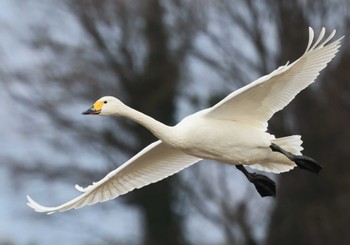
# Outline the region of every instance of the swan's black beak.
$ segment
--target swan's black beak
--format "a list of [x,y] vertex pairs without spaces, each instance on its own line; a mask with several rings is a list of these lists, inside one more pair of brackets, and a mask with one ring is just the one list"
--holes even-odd
[[92,107],[87,110],[81,113],[84,115],[98,115],[100,112],[100,110],[93,109],[95,108],[93,107]]

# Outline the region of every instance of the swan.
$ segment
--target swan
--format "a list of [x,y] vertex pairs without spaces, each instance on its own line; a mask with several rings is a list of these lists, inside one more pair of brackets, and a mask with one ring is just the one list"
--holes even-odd
[[143,126],[153,133],[159,140],[150,144],[129,160],[97,182],[85,188],[75,185],[76,189],[82,194],[58,207],[48,207],[40,205],[27,195],[28,206],[39,212],[51,213],[77,209],[87,205],[108,201],[133,190],[161,180],[178,172],[203,159],[211,159],[235,165],[255,187],[261,196],[275,196],[276,190],[274,181],[261,174],[251,173],[246,170],[245,165],[255,169],[275,173],[287,172],[297,166],[313,173],[319,173],[321,166],[312,158],[302,155],[301,136],[295,135],[279,138],[267,132],[268,120],[278,111],[282,109],[293,100],[295,96],[313,82],[338,51],[342,37],[330,43],[336,32],[334,29],[329,36],[324,39],[325,29],[324,27],[314,43],[314,30],[309,26],[309,38],[306,50],[302,56],[291,64],[287,64],[243,87],[233,92],[215,105],[186,117],[175,126],[168,126],[140,112],[129,107],[113,96],[105,96],[96,101],[91,108],[81,114],[88,115],[113,116],[120,116],[128,118]]

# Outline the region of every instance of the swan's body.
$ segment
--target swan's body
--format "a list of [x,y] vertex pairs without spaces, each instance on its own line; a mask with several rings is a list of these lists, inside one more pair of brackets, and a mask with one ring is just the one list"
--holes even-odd
[[243,164],[248,165],[255,164],[265,158],[273,158],[274,153],[268,148],[273,137],[269,134],[259,129],[232,121],[211,119],[206,117],[205,115],[199,114],[200,115],[191,116],[178,124],[174,128],[175,131],[179,132],[179,144],[173,146],[186,153],[204,159],[211,159],[233,164]]
[[133,190],[158,181],[167,177],[203,159],[212,159],[236,165],[247,165],[260,170],[277,173],[289,171],[296,166],[296,161],[302,150],[300,136],[291,136],[277,139],[267,132],[267,121],[272,117],[274,113],[284,108],[300,91],[304,89],[314,81],[320,72],[335,55],[340,45],[340,39],[329,43],[335,34],[334,30],[327,39],[320,43],[324,36],[326,30],[322,30],[316,42],[312,45],[314,34],[313,30],[309,28],[309,43],[303,56],[291,64],[283,66],[269,74],[234,92],[212,107],[198,112],[185,118],[175,126],[171,127],[163,124],[150,117],[127,106],[114,97],[107,96],[100,99],[84,114],[93,114],[123,116],[135,121],[150,130],[159,140],[151,144],[125,163],[98,182],[84,188],[76,185],[77,189],[83,193],[75,199],[56,207],[43,207],[28,197],[28,205],[39,212],[49,212],[64,211],[109,200]]

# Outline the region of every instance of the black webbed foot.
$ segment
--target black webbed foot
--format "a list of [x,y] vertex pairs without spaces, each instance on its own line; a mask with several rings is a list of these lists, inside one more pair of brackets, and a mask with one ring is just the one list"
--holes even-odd
[[322,167],[313,159],[309,157],[305,156],[295,156],[293,159],[293,160],[298,167],[300,168],[311,172],[317,174],[321,171]]
[[272,143],[270,147],[272,151],[279,152],[286,156],[289,159],[295,163],[299,168],[309,171],[313,173],[318,174],[322,168],[315,160],[307,156],[303,156],[295,155],[291,153],[286,151],[279,146],[273,143]]
[[250,182],[254,184],[255,187],[258,192],[262,197],[269,196],[275,197],[276,195],[276,186],[275,182],[266,176],[259,174],[257,174],[253,173],[252,175],[251,173],[251,178]]
[[243,173],[251,183],[253,183],[255,187],[258,192],[262,197],[269,196],[275,197],[276,195],[276,186],[275,182],[266,176],[260,174],[252,173],[248,172],[244,167],[243,165],[236,165],[236,168],[243,172]]

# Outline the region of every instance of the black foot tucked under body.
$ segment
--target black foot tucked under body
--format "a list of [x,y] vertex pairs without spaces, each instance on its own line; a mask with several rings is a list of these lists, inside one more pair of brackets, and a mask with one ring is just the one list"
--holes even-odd
[[259,194],[263,197],[267,196],[271,196],[275,197],[276,193],[276,186],[275,182],[266,176],[260,174],[252,173],[248,172],[243,165],[236,165],[236,168],[243,172],[243,173],[251,183],[253,183]]
[[272,143],[270,147],[272,151],[279,152],[286,156],[289,159],[295,163],[299,168],[309,171],[313,173],[318,174],[322,168],[315,160],[307,156],[305,156],[295,155],[291,153],[286,151],[279,146],[273,143]]

